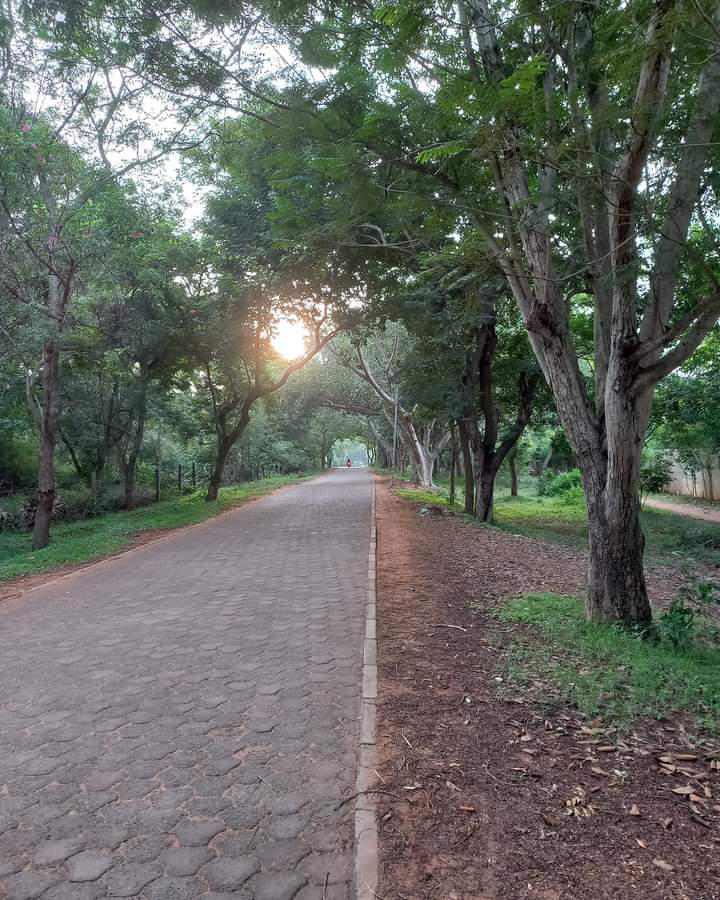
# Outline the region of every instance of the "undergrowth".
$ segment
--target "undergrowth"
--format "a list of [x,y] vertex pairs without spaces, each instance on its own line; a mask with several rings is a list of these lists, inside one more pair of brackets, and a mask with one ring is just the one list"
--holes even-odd
[[704,646],[698,641],[675,646],[669,641],[644,637],[616,626],[588,624],[585,620],[582,602],[575,598],[550,594],[529,594],[510,603],[496,613],[502,621],[527,625],[542,639],[519,640],[508,657],[508,674],[512,682],[525,684],[542,683],[544,696],[571,703],[588,717],[599,717],[612,724],[625,727],[638,719],[648,717],[660,719],[679,713],[691,715],[698,727],[720,735],[720,649]]

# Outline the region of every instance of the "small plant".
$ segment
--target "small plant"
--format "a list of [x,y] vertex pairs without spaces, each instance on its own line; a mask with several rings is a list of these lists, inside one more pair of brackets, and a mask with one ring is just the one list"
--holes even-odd
[[669,608],[659,618],[657,624],[657,631],[659,638],[677,650],[685,649],[692,644],[695,636],[695,612],[691,607],[687,606],[683,599],[678,596],[672,602]]
[[672,460],[667,454],[657,453],[653,459],[646,462],[641,466],[640,481],[640,488],[643,506],[649,494],[654,493],[659,493],[665,490],[671,477],[672,469]]
[[584,490],[581,485],[572,485],[564,490],[559,496],[560,501],[564,504],[570,505],[582,503],[585,499]]
[[660,640],[666,642],[676,650],[685,649],[695,642],[702,624],[705,637],[710,637],[712,642],[716,640],[717,628],[703,619],[709,608],[720,606],[720,589],[716,583],[690,576],[682,585],[667,611],[660,616],[657,622],[657,633]]

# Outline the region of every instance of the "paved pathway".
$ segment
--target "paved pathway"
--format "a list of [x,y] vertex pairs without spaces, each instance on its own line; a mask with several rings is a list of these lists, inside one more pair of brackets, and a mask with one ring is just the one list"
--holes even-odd
[[339,800],[353,793],[361,677],[372,481],[367,472],[351,470],[324,476],[138,551],[0,605],[0,899],[91,900],[101,897],[140,897],[149,900],[243,900],[348,900],[352,888],[352,802],[337,810]]

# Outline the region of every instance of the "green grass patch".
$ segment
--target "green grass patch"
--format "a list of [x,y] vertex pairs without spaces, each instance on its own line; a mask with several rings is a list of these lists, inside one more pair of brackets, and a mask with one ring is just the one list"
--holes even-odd
[[448,499],[443,490],[432,491],[414,488],[397,488],[395,493],[402,498],[418,504],[427,505],[448,506]]
[[[642,513],[642,522],[646,540],[646,557],[650,562],[687,568],[699,563],[713,567],[720,567],[720,524],[696,520],[670,512],[646,507]],[[586,508],[584,502],[574,502],[552,497],[516,498],[500,497],[495,505],[495,525],[507,531],[579,548],[586,548],[588,537]]]
[[134,537],[143,531],[172,529],[198,523],[225,510],[269,493],[279,487],[300,480],[299,476],[277,476],[222,489],[216,502],[205,503],[203,491],[137,509],[131,512],[115,512],[83,520],[53,524],[51,531],[51,545],[40,551],[31,550],[31,533],[10,531],[0,533],[0,582],[22,575],[43,573],[65,565],[87,562],[116,552],[132,543]]
[[496,613],[502,621],[530,626],[541,639],[538,643],[522,641],[512,650],[508,660],[508,673],[512,682],[527,684],[540,681],[551,685],[557,700],[573,703],[587,717],[599,717],[609,723],[624,727],[641,718],[665,718],[679,712],[693,716],[697,726],[715,734],[720,733],[720,650],[694,646],[678,650],[613,626],[592,625],[585,622],[583,606],[579,599],[551,594],[530,594],[512,602]]
[[[499,489],[496,493],[493,525],[505,531],[580,549],[587,548],[588,536],[586,506],[583,500],[537,495],[510,497],[508,491]],[[690,569],[697,563],[716,568],[720,567],[720,524],[698,520],[667,511],[646,507],[642,513],[643,528],[646,536],[646,557],[649,562]],[[448,506],[448,494],[445,486],[441,485],[436,492],[413,488],[397,488],[396,493],[405,499],[425,505]],[[457,493],[454,511],[462,514],[462,493]]]

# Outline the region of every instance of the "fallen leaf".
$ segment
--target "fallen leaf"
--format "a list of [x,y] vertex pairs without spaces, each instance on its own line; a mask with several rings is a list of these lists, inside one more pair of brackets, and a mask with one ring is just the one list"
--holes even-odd
[[452,782],[448,780],[446,782],[446,786],[450,789],[456,791],[460,791],[460,788]]
[[674,867],[665,861],[665,860],[658,858],[653,859],[653,864],[664,871],[670,872],[674,870]]
[[691,786],[688,785],[676,787],[671,789],[673,793],[680,795],[688,796],[694,794],[695,789]]
[[618,748],[614,745],[604,745],[596,747],[597,752],[615,752]]
[[467,806],[462,806],[462,805],[458,807],[461,811],[470,812],[476,812],[476,808],[475,807]]
[[647,844],[644,840],[636,838],[636,841],[639,846],[644,849],[647,849]]
[[669,817],[668,817],[664,819],[663,819],[661,823],[662,827],[666,830],[669,830],[673,823],[673,819]]
[[639,809],[637,805],[633,803],[629,811],[629,815],[636,816],[640,816],[641,814]]
[[591,770],[594,774],[601,776],[609,777],[611,773],[599,767],[592,767]]

